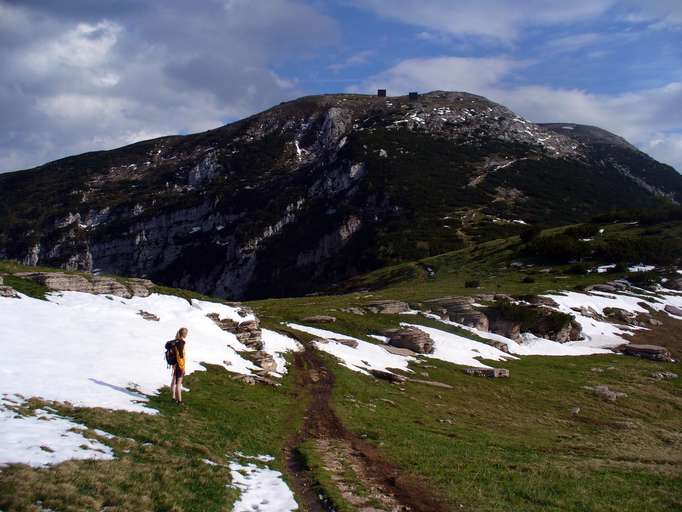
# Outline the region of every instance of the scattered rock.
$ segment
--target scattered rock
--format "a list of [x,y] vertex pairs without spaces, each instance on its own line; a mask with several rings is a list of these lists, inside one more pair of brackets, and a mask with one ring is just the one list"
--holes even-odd
[[357,307],[348,307],[344,308],[341,308],[341,311],[358,315],[365,315],[365,311],[361,308]]
[[664,325],[662,324],[664,323],[659,320],[652,317],[651,316],[648,320],[648,323],[653,326],[659,326]]
[[617,399],[627,397],[626,393],[619,392],[611,390],[607,385],[598,385],[593,387],[589,386],[585,386],[584,388],[591,391],[596,395],[608,401],[615,402]]
[[259,326],[259,323],[257,319],[240,322],[227,318],[221,319],[217,313],[210,313],[206,315],[209,318],[224,331],[229,332],[235,335],[239,341],[248,347],[257,350],[262,350],[263,346],[262,337],[262,331]]
[[323,324],[332,323],[336,322],[336,317],[332,316],[324,315],[315,315],[313,316],[306,317],[301,320],[304,322],[316,324]]
[[138,315],[139,315],[145,320],[152,321],[156,321],[156,322],[160,321],[160,318],[156,315],[152,313],[147,312],[143,310],[139,310]]
[[331,338],[331,340],[343,345],[353,348],[357,348],[359,344],[356,340],[350,339],[341,339]]
[[674,362],[672,355],[668,349],[662,346],[650,345],[625,344],[617,347],[613,350],[629,355],[643,358],[655,361],[670,362]]
[[249,385],[255,385],[256,381],[254,377],[250,375],[238,374],[236,374],[230,378],[234,379],[233,380],[242,382]]
[[0,276],[0,297],[13,298],[19,298],[19,296],[17,292],[12,287],[5,285],[2,276]]
[[272,355],[262,350],[257,350],[259,351],[242,353],[246,358],[264,370],[268,372],[277,372],[277,364],[275,360]]
[[397,314],[409,311],[410,309],[408,303],[396,300],[379,300],[370,302],[365,305],[365,309],[371,313],[388,314]]
[[390,353],[393,354],[408,357],[412,357],[417,355],[416,352],[406,348],[402,348],[396,347],[389,345],[384,345],[384,349]]
[[622,322],[628,324],[633,324],[636,318],[636,314],[630,312],[620,308],[611,307],[607,307],[603,309],[604,316],[610,319]]
[[386,380],[392,383],[403,383],[408,381],[407,377],[390,372],[382,370],[374,369],[370,369],[369,372],[370,374],[379,379]]
[[666,305],[664,309],[667,313],[677,316],[682,316],[682,309],[672,305]]
[[428,334],[415,327],[409,327],[405,328],[388,330],[384,333],[388,338],[388,344],[395,347],[408,349],[418,353],[433,353],[433,341]]
[[581,410],[581,408],[579,407],[575,407],[570,410],[572,416],[578,416]]
[[481,376],[492,378],[510,378],[510,373],[508,369],[498,368],[485,368],[471,367],[464,369],[464,372],[470,375]]
[[674,373],[675,372],[663,371],[658,371],[660,372],[655,372],[651,374],[651,377],[657,380],[666,380],[670,379],[670,380],[678,378],[678,374]]
[[609,293],[614,293],[618,291],[618,290],[615,286],[608,284],[595,284],[597,285],[593,285],[586,288],[589,291],[599,291]]
[[537,296],[523,297],[525,301],[533,305],[540,305],[549,307],[558,308],[559,304],[553,299],[549,297]]

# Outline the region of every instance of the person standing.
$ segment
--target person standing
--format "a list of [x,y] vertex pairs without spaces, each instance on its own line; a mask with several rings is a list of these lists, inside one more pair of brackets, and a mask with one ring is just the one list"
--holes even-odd
[[182,384],[185,373],[186,355],[186,338],[188,333],[188,329],[183,327],[178,330],[172,347],[175,357],[175,363],[172,368],[172,373],[171,392],[173,400],[178,404],[182,404]]

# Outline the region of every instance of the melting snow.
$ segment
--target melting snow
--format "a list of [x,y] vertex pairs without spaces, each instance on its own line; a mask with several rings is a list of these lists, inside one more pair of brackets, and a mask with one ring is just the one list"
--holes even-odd
[[[70,459],[88,459],[107,460],[114,459],[112,449],[96,440],[84,437],[82,433],[85,427],[45,409],[36,409],[33,416],[23,416],[13,411],[9,407],[22,404],[24,399],[10,397],[6,395],[0,398],[0,457],[0,466],[13,463],[22,463],[34,466],[43,466],[57,463]],[[102,431],[96,432],[108,438],[114,436]]]
[[[183,325],[189,329],[187,344],[187,374],[204,369],[202,363],[221,365],[233,372],[247,374],[256,367],[236,352],[248,350],[233,334],[223,331],[205,315],[212,313],[238,321],[254,319],[253,315],[240,317],[236,308],[221,304],[156,294],[128,299],[75,292],[49,295],[47,301],[24,296],[20,299],[0,298],[0,341],[5,371],[0,373],[0,392],[40,397],[46,400],[68,401],[77,406],[109,408],[151,413],[157,412],[145,405],[146,395],[156,393],[159,388],[170,383],[170,373],[163,356],[163,346]],[[279,370],[282,359],[277,353],[296,347],[295,342],[270,331],[263,331],[264,343],[277,354]],[[159,321],[144,320],[139,314],[140,310],[159,316]]]
[[280,472],[275,470],[258,466],[252,463],[243,464],[233,461],[229,464],[232,480],[232,486],[240,490],[241,494],[234,506],[233,512],[286,512],[299,510],[292,492],[284,481]]
[[631,272],[646,272],[654,270],[656,267],[652,265],[648,265],[640,264],[638,265],[632,266],[627,269]]
[[[366,374],[367,370],[374,369],[387,371],[391,368],[409,371],[407,364],[415,358],[401,356],[389,353],[381,346],[331,331],[295,324],[286,324],[290,327],[313,335],[323,339],[330,340],[326,343],[320,342],[315,343],[317,348],[338,358],[345,367]],[[334,339],[344,339],[357,341],[358,346],[354,348],[332,340]]]
[[303,347],[299,342],[289,337],[273,331],[262,329],[262,339],[265,351],[273,355],[273,357],[277,365],[277,373],[282,374],[286,373],[286,361],[283,356],[283,353],[291,351],[302,351]]
[[416,324],[410,324],[404,323],[403,325],[417,328],[428,334],[432,339],[434,343],[434,352],[431,354],[424,354],[424,356],[442,360],[456,364],[470,366],[489,368],[490,367],[480,362],[477,358],[499,361],[514,358],[494,347],[459,335],[436,329]]

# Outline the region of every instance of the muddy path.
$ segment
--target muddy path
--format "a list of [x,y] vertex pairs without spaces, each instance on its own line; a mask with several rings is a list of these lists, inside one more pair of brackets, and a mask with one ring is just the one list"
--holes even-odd
[[443,512],[449,509],[432,497],[421,483],[405,476],[385,460],[374,446],[347,431],[330,405],[330,401],[334,383],[334,375],[326,367],[314,348],[305,343],[306,350],[295,354],[293,370],[302,393],[309,401],[303,425],[300,431],[290,439],[285,450],[290,483],[306,512],[322,512],[335,510],[334,504],[321,493],[315,476],[306,465],[298,449],[302,443],[309,442],[314,448],[337,490],[344,500],[361,511],[384,511]]

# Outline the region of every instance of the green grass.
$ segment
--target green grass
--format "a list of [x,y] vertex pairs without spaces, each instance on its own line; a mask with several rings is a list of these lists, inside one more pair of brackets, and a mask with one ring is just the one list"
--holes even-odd
[[105,506],[115,510],[158,511],[227,511],[238,495],[237,491],[225,486],[231,481],[227,467],[205,465],[202,458],[226,465],[236,450],[250,454],[271,454],[276,456],[275,467],[282,466],[282,448],[287,438],[299,427],[305,400],[299,399],[292,377],[284,377],[282,386],[276,389],[265,385],[251,386],[235,382],[223,368],[211,367],[205,372],[198,372],[187,377],[186,384],[192,391],[184,395],[185,406],[180,408],[171,402],[166,387],[159,396],[151,397],[150,404],[161,412],[156,415],[151,415],[91,408],[76,408],[53,404],[56,409],[92,429],[98,428],[118,436],[112,440],[101,439],[115,449],[116,461],[68,461],[46,470],[16,464],[0,472],[0,507],[4,510],[29,511],[38,500],[47,508],[63,511],[100,510]]
[[[651,382],[647,377],[651,371],[674,365],[661,365],[624,357],[598,356],[575,358],[528,357],[502,365],[512,371],[510,380],[492,380],[467,376],[455,365],[428,359],[429,378],[453,385],[454,390],[438,390],[417,384],[407,384],[403,389],[332,364],[336,378],[334,401],[336,411],[351,430],[377,445],[392,462],[425,481],[455,509],[490,511],[535,510],[590,511],[652,511],[679,510],[682,505],[682,455],[682,387],[679,381]],[[604,383],[629,395],[615,403],[604,402],[582,387]],[[578,416],[572,416],[570,410],[577,405],[581,410]],[[616,367],[598,374],[590,369]],[[381,399],[391,399],[397,406],[389,405]]]

